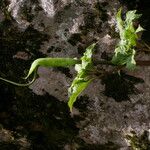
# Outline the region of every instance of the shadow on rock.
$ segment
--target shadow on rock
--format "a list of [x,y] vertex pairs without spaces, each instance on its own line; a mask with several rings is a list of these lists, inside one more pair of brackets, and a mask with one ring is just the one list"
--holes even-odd
[[1,147],[5,145],[11,149],[13,145],[13,147],[22,147],[22,145],[14,143],[18,141],[18,137],[26,137],[30,144],[30,148],[43,150],[54,149],[62,149],[66,143],[71,143],[74,139],[78,132],[78,131],[73,120],[70,116],[69,109],[65,103],[59,101],[54,97],[47,94],[44,96],[39,96],[35,95],[26,88],[16,88],[15,91],[11,89],[4,91],[6,88],[0,90],[0,97],[2,100],[0,103],[2,108],[0,112],[0,123],[6,128],[11,131],[12,135],[14,138],[12,142],[8,141],[6,143],[2,141],[0,143]]
[[120,147],[117,145],[111,142],[109,142],[103,145],[90,145],[82,147],[82,146],[78,149],[81,150],[118,150]]
[[134,85],[139,83],[143,83],[144,82],[143,79],[128,75],[122,72],[119,74],[121,75],[117,74],[112,74],[107,76],[102,79],[102,84],[105,84],[105,89],[104,93],[106,96],[114,98],[117,102],[123,101],[130,100],[130,99],[129,95],[132,94],[136,94],[136,95],[140,93],[140,92],[137,88],[136,89]]

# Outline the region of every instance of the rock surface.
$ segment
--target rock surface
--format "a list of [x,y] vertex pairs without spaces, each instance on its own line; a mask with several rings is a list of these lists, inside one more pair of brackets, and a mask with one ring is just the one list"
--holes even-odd
[[[18,73],[28,68],[31,62],[38,57],[81,57],[87,46],[94,42],[98,43],[93,57],[97,59],[102,59],[106,52],[108,55],[113,53],[117,39],[115,35],[115,28],[116,26],[115,15],[118,9],[122,5],[116,0],[41,0],[37,1],[29,0],[10,0],[7,2],[1,2],[0,22],[4,26],[0,31],[2,35],[1,38],[7,38],[7,40],[1,39],[2,44],[1,48],[6,50],[8,59],[4,58],[9,60],[6,64],[2,64],[0,73],[5,77],[2,73],[8,74],[6,78],[13,76],[12,80],[17,80],[24,73]],[[90,149],[130,150],[129,144],[126,139],[126,135],[129,134],[133,130],[138,136],[150,129],[150,74],[150,67],[140,67],[134,72],[128,73],[122,73],[122,76],[114,74],[102,79],[96,79],[83,93],[75,105],[73,121],[78,129],[80,131],[74,136],[72,141],[68,140],[72,130],[70,128],[75,125],[68,126],[67,124],[63,134],[63,129],[59,132],[59,125],[57,125],[58,129],[53,126],[53,132],[48,131],[50,124],[45,125],[43,120],[41,124],[40,123],[36,124],[36,120],[31,124],[31,128],[35,128],[36,131],[44,130],[44,134],[50,137],[48,141],[56,138],[59,142],[59,138],[53,135],[58,134],[63,141],[63,135],[68,138],[59,148],[67,150],[84,149]],[[57,120],[61,120],[67,122],[72,121],[69,116],[65,116],[68,112],[62,103],[66,103],[68,99],[67,90],[72,81],[75,74],[74,68],[65,69],[59,68],[44,68],[40,67],[38,71],[39,78],[29,87],[32,91],[42,102],[43,98],[46,106],[46,113],[50,107],[56,111],[60,111],[59,115],[52,111],[52,116]],[[22,107],[19,110],[19,105],[23,105],[26,100],[29,104],[29,108],[32,110],[30,103],[24,91],[16,88],[15,93],[22,101],[15,104],[13,109],[18,113]],[[50,95],[51,102],[57,106],[56,110],[47,101]],[[52,101],[51,95],[56,100],[60,100],[60,105],[62,108],[61,110],[58,103]],[[1,50],[2,55],[0,58],[2,61],[5,56],[5,52]],[[143,59],[150,59],[149,52]],[[34,110],[41,119],[42,114],[37,113],[36,107]],[[35,103],[37,108],[40,103],[38,99]],[[28,147],[32,146],[27,142],[29,138],[26,142]],[[46,147],[46,149],[50,149],[52,147]],[[5,129],[5,123],[2,122]],[[32,95],[30,90],[30,98]],[[34,115],[34,111],[30,114]],[[6,88],[6,93],[9,88]],[[65,110],[67,112],[61,112]],[[4,132],[0,132],[0,135]],[[51,143],[55,145],[52,141]]]

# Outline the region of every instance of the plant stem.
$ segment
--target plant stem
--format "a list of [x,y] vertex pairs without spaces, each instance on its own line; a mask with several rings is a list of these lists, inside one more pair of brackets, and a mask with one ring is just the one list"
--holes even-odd
[[114,63],[113,65],[111,61],[101,60],[93,60],[94,65],[107,65],[116,66]]
[[139,66],[150,66],[150,61],[148,61],[136,60],[136,64]]
[[[93,60],[95,66],[96,65],[105,65],[118,66],[114,64],[110,61],[100,60],[99,60]],[[149,61],[137,60],[136,61],[137,66],[150,66],[150,61],[148,60]]]

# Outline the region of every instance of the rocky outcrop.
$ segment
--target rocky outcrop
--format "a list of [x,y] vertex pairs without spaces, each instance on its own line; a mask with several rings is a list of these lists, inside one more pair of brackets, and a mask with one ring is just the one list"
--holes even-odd
[[[39,57],[81,57],[84,52],[86,47],[92,43],[97,42],[97,47],[94,53],[94,58],[98,59],[102,59],[106,56],[113,53],[114,48],[117,41],[115,34],[116,28],[115,14],[120,6],[120,3],[116,0],[40,0],[36,1],[30,0],[9,0],[7,4],[3,2],[2,9],[0,15],[0,21],[2,25],[7,17],[9,24],[9,28],[11,32],[5,28],[1,29],[2,37],[11,37],[9,41],[2,39],[0,40],[8,45],[13,44],[10,46],[2,45],[2,48],[11,51],[11,60],[22,61],[23,69],[20,65],[20,70],[27,69],[31,61]],[[95,149],[112,149],[129,150],[129,146],[126,137],[133,130],[139,135],[149,130],[150,105],[149,101],[150,97],[149,93],[150,87],[150,67],[138,67],[136,72],[129,75],[122,73],[122,77],[116,74],[111,75],[105,78],[95,80],[85,91],[79,99],[75,106],[76,108],[74,111],[75,115],[74,119],[79,130],[79,134],[76,136],[84,141],[84,146],[92,149],[89,145],[95,145]],[[76,73],[73,68],[66,69],[58,68],[41,68],[37,71],[39,76],[35,82],[29,88],[36,94],[44,97],[47,93],[55,97],[60,101],[67,102],[68,97],[67,90]],[[72,147],[77,148],[82,147],[76,140]],[[63,149],[71,149],[71,146],[67,142]],[[13,45],[14,49],[10,50]],[[78,117],[82,119],[75,119]]]

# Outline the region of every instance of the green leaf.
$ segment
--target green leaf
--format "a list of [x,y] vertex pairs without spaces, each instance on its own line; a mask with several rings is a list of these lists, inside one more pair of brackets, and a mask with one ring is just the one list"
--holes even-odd
[[127,55],[121,54],[120,52],[116,55],[118,56],[114,55],[112,59],[112,63],[116,65],[125,65],[127,61],[128,57]]
[[86,52],[84,54],[82,58],[81,56],[81,62],[82,60],[81,67],[81,68],[86,70],[90,68],[91,68],[92,64],[92,53],[94,48],[96,44],[95,43],[86,48]]
[[117,24],[117,26],[120,32],[121,33],[123,29],[123,25],[124,23],[121,16],[122,10],[122,8],[120,8],[116,16]]
[[71,112],[72,110],[73,105],[77,98],[84,89],[90,84],[92,80],[87,80],[89,81],[77,82],[79,83],[74,83],[74,87],[72,88],[74,88],[72,93],[69,99],[68,105],[70,109]]
[[134,69],[136,64],[135,59],[135,53],[136,55],[134,48],[136,46],[137,40],[138,39],[137,32],[139,32],[143,30],[144,29],[140,26],[136,29],[134,28],[133,21],[137,19],[141,16],[140,14],[136,14],[136,10],[129,11],[126,13],[126,17],[125,20],[122,20],[121,13],[121,9],[119,9],[119,10],[116,17],[117,22],[117,26],[119,30],[120,38],[120,40],[118,44],[115,49],[115,54],[112,59],[111,62],[116,65],[127,65],[125,66],[129,69]]
[[94,48],[96,44],[95,43],[91,45],[87,48],[86,49],[85,53],[84,54],[82,58],[81,56],[81,64],[77,64],[75,65],[75,69],[78,73],[76,77],[73,81],[70,88],[69,87],[68,92],[70,97],[68,103],[68,105],[70,109],[71,112],[72,110],[72,108],[74,103],[79,95],[89,84],[92,80],[88,74],[89,70],[91,70],[93,66],[92,61],[92,53]]
[[128,24],[132,23],[133,21],[138,19],[143,15],[139,14],[136,14],[137,11],[135,10],[131,10],[133,11],[128,11],[126,14],[126,18],[125,22]]
[[144,28],[143,28],[139,25],[137,29],[136,28],[136,33],[143,31],[144,31]]

